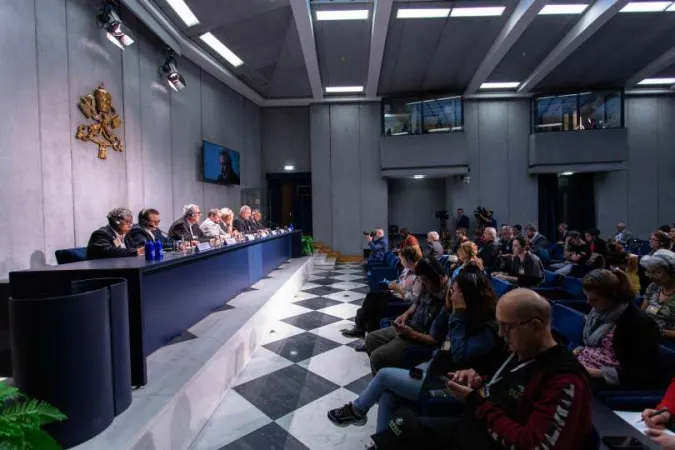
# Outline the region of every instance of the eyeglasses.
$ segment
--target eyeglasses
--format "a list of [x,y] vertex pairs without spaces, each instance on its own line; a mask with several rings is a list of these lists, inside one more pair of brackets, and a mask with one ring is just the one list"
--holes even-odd
[[500,329],[504,330],[505,333],[508,333],[514,329],[527,324],[536,319],[532,318],[525,321],[519,322],[505,322],[499,321],[497,322]]

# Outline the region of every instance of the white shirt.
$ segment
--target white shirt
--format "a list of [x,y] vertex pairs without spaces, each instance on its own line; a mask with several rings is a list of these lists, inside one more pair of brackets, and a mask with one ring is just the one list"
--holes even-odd
[[227,236],[227,234],[220,226],[220,225],[207,218],[200,226],[200,228],[204,234],[206,236],[210,238],[220,236]]
[[113,227],[110,227],[113,232],[115,236],[115,240],[113,241],[118,243],[120,244],[115,247],[126,249],[126,246],[124,240],[124,235],[120,235]]

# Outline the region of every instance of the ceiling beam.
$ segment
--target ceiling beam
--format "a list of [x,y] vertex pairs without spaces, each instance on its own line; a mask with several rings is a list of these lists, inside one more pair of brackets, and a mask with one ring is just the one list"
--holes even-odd
[[375,0],[373,11],[372,28],[371,34],[369,62],[367,79],[366,92],[366,97],[376,97],[387,35],[392,8],[393,0]]
[[313,98],[317,100],[323,98],[323,87],[321,79],[318,61],[310,6],[308,0],[290,0],[292,12],[300,40],[304,60],[312,92]]
[[641,81],[658,73],[662,70],[675,63],[675,47],[672,47],[660,56],[648,64],[629,79],[625,84],[625,88],[629,89],[634,87]]
[[465,95],[470,95],[475,93],[490,75],[519,38],[534,20],[540,11],[546,4],[548,0],[520,0],[520,1],[507,21],[494,43],[484,58],[465,91]]
[[518,92],[529,92],[571,54],[575,50],[579,47],[596,32],[626,5],[629,0],[598,0],[585,12],[581,18],[531,74],[518,88]]

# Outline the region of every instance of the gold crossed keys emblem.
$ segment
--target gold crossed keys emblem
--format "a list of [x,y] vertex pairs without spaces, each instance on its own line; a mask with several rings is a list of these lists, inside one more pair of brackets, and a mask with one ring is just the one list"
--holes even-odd
[[83,124],[78,126],[75,138],[85,142],[89,141],[95,143],[98,147],[98,158],[103,160],[107,159],[107,148],[110,147],[116,151],[123,152],[123,144],[120,138],[114,134],[113,130],[119,128],[122,122],[112,104],[111,94],[105,89],[103,83],[91,94],[80,97],[78,108],[86,118],[96,122],[90,125]]

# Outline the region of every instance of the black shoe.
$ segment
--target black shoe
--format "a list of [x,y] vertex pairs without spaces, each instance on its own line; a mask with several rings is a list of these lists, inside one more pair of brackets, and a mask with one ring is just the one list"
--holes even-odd
[[365,330],[363,330],[355,326],[352,329],[348,330],[343,330],[342,332],[343,336],[348,337],[352,337],[361,338],[365,337]]
[[356,414],[353,409],[352,403],[348,403],[342,407],[331,410],[327,413],[329,420],[338,426],[343,427],[350,425],[361,426],[365,425],[367,421],[367,416]]
[[367,348],[364,340],[361,340],[358,346],[354,347],[354,350],[357,352],[367,352]]

